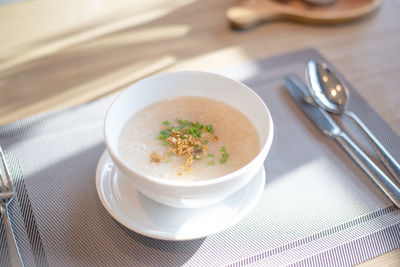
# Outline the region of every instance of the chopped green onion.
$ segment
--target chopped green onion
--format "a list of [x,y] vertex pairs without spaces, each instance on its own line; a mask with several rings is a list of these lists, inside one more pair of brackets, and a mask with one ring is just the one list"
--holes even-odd
[[226,152],[226,150],[225,146],[221,146],[220,151],[222,152]]
[[188,134],[191,135],[196,138],[200,138],[201,134],[201,131],[199,129],[192,125],[192,127],[191,125],[187,131]]
[[205,141],[202,141],[203,146],[204,145],[208,144],[208,140],[203,140]]
[[169,125],[169,121],[163,121],[162,124],[166,126]]
[[206,129],[209,133],[213,133],[213,129],[212,125],[208,125],[207,124]]
[[186,120],[183,121],[177,118],[176,119],[175,121],[179,124],[179,127],[177,128],[181,129],[185,128],[185,127],[188,123],[188,121]]
[[208,154],[208,157],[214,157],[214,154]]
[[222,154],[222,158],[224,159],[228,159],[229,155],[229,154],[225,152],[225,153]]
[[165,139],[169,137],[171,132],[168,128],[167,130],[164,130],[160,131],[159,136],[158,134],[158,139],[161,140]]
[[210,165],[208,166],[214,165],[214,161],[209,161],[208,160],[207,165]]
[[161,144],[164,146],[168,146],[169,144],[169,142],[167,141],[165,141]]
[[170,157],[173,155],[172,151],[171,153],[170,151],[167,155]]
[[192,158],[194,158],[194,160],[200,160],[200,156],[198,155],[196,155]]
[[169,159],[165,162],[168,163],[170,162],[170,159]]
[[223,158],[219,160],[220,165],[221,164],[225,164],[227,161],[227,159],[223,159]]

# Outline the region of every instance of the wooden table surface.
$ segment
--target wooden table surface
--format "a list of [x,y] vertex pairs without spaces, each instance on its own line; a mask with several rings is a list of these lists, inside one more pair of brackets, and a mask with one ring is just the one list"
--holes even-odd
[[[141,1],[119,0],[71,0],[65,1],[43,0],[32,0],[0,5],[0,125],[41,112],[77,105],[111,93],[118,92],[137,80],[155,73],[173,70],[190,69],[212,71],[244,62],[310,47],[316,48],[337,67],[399,135],[400,133],[400,1],[385,1],[377,12],[362,20],[343,25],[309,25],[282,21],[266,24],[247,31],[235,31],[230,28],[224,12],[238,1],[232,0],[153,0]],[[362,264],[362,266],[400,266],[400,248]]]

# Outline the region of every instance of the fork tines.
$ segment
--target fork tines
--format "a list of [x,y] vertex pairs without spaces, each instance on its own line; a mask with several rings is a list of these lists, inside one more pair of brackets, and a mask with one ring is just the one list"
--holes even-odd
[[6,182],[5,179],[3,177],[3,175],[1,171],[0,174],[0,199],[4,201],[13,196],[13,185],[11,180],[11,176],[7,165],[3,151],[0,145],[0,155],[4,169],[6,178]]

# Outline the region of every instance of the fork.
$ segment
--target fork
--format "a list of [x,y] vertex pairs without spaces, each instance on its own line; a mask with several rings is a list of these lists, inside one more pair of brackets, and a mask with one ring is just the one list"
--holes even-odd
[[6,179],[4,179],[3,175],[0,171],[0,212],[3,218],[5,229],[11,266],[19,266],[17,267],[23,266],[18,248],[13,233],[11,224],[8,217],[8,208],[7,210],[8,205],[13,198],[14,192],[14,188],[11,179],[10,173],[1,146],[0,147],[0,154],[6,177]]

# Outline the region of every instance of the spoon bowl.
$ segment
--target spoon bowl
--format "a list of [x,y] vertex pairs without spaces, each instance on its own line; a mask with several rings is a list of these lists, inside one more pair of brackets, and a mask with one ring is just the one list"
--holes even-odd
[[333,68],[326,63],[320,63],[313,61],[308,61],[307,68],[306,79],[308,83],[308,88],[313,101],[320,107],[330,112],[347,116],[353,120],[368,139],[371,145],[382,162],[395,179],[400,182],[400,165],[392,156],[373,134],[363,122],[359,119],[357,115],[347,109],[348,102],[350,96],[349,91]]
[[307,65],[308,71],[308,75],[306,75],[309,84],[310,92],[313,98],[318,105],[323,108],[331,112],[339,114],[345,112],[347,107],[349,96],[349,92],[347,88],[344,84],[338,77],[332,69],[332,68],[325,63],[318,63],[314,61],[310,61]]

